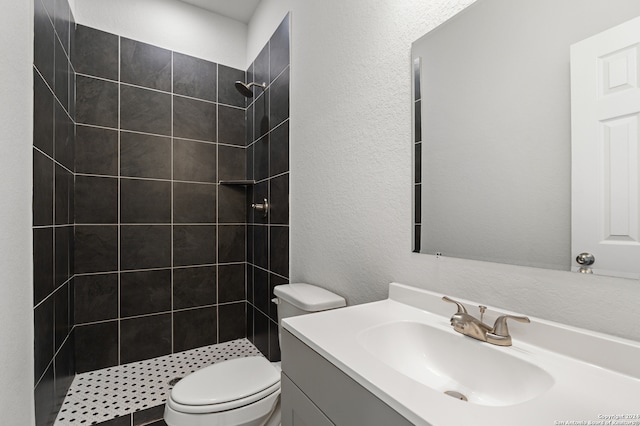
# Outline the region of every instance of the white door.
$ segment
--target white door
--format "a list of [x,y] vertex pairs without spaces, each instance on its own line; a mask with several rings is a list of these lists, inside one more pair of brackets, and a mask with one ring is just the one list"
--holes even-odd
[[[640,277],[640,182],[638,168],[639,164],[640,126],[640,17],[571,46],[572,166],[572,258],[576,258],[581,253],[591,253],[596,260],[590,267],[594,273],[626,277]],[[581,267],[574,259],[572,270],[577,270]]]

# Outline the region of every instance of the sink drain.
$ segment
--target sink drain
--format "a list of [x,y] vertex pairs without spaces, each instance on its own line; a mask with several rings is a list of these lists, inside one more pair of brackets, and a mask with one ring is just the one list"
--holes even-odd
[[463,401],[468,401],[466,396],[459,392],[455,391],[446,391],[443,393],[450,396]]
[[183,377],[177,377],[172,379],[167,383],[171,386],[173,386],[179,382],[182,378]]

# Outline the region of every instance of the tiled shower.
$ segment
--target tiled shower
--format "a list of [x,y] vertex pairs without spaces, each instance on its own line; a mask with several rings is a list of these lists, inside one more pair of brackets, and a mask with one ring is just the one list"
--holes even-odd
[[[288,283],[289,81],[289,16],[283,21],[247,72],[76,24],[66,1],[35,0],[34,83],[34,254],[35,380],[37,425],[51,425],[74,374],[142,360],[246,337],[269,359],[279,359],[275,305],[271,303],[273,285]],[[232,87],[235,80],[266,82],[267,90],[256,89],[256,97],[247,100]],[[265,219],[248,206],[267,197],[271,210]],[[220,184],[220,182],[253,179],[255,184]]]

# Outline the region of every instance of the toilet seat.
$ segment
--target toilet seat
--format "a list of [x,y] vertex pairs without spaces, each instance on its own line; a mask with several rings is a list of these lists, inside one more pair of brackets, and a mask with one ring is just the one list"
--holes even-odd
[[194,372],[178,382],[172,390],[167,403],[173,410],[184,413],[192,413],[197,414],[222,412],[242,407],[259,401],[280,390],[280,372],[263,357],[249,357],[230,360],[218,363]]

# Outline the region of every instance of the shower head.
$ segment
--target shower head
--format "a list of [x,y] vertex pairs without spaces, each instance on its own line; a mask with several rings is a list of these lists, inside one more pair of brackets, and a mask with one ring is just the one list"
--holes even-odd
[[266,83],[259,84],[254,82],[249,83],[247,84],[241,81],[236,81],[235,84],[236,89],[244,96],[250,98],[254,96],[254,94],[251,87],[256,86],[262,88],[263,90],[266,89]]

